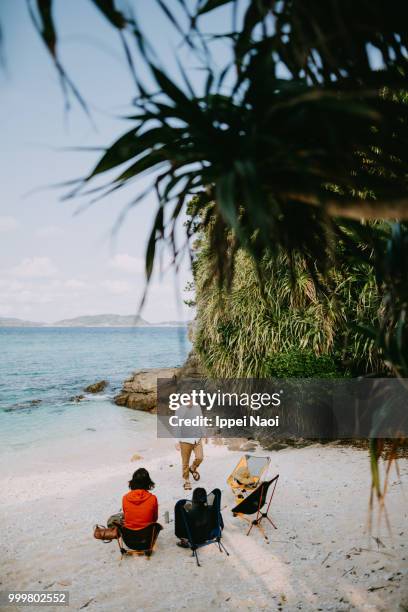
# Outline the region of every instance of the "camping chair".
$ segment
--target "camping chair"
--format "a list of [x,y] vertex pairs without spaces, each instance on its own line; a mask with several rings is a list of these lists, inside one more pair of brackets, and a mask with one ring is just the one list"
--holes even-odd
[[182,538],[187,540],[193,556],[196,560],[198,566],[200,566],[197,550],[202,547],[212,544],[218,544],[220,552],[225,552],[229,557],[229,554],[221,540],[222,536],[223,522],[221,512],[221,491],[215,488],[207,497],[207,504],[196,507],[188,500],[181,500],[176,503],[175,510],[175,533],[178,538]]
[[[271,519],[268,514],[279,476],[277,474],[272,480],[263,482],[251,493],[245,498],[240,501],[232,510],[233,515],[246,520],[250,525],[247,534],[248,536],[255,525],[261,532],[266,540],[268,541],[268,537],[266,535],[261,523],[265,517],[276,530],[277,528]],[[269,488],[273,483],[272,493],[265,512],[261,512],[266,504],[266,501]],[[256,513],[256,519],[251,519],[246,515],[252,515]]]
[[[244,496],[255,489],[261,481],[263,476],[266,474],[270,464],[270,458],[245,454],[240,460],[227,480],[227,483],[231,488],[236,498],[236,502],[244,498]],[[249,478],[245,478],[240,483],[240,474],[245,473],[249,474]]]
[[127,555],[144,555],[149,558],[152,554],[158,536],[163,527],[158,523],[153,523],[144,528],[135,530],[127,528],[123,526],[119,526],[119,539],[118,537],[119,546],[122,556]]

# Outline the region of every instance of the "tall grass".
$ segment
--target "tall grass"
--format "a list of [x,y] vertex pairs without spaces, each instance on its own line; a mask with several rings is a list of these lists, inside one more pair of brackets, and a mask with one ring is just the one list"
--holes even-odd
[[239,250],[236,255],[232,284],[228,291],[221,288],[215,280],[207,282],[212,259],[203,241],[195,265],[197,315],[195,335],[195,346],[204,366],[211,375],[228,378],[249,377],[266,377],[271,374],[271,359],[277,355],[296,351],[319,356],[332,355],[339,373],[362,373],[379,369],[382,364],[373,342],[360,334],[357,325],[374,325],[378,318],[379,300],[374,274],[368,265],[340,266],[331,271],[329,279],[323,286],[312,277],[300,255],[290,262],[286,255],[264,257],[262,263],[263,284],[259,282],[258,272],[251,258],[246,252]]

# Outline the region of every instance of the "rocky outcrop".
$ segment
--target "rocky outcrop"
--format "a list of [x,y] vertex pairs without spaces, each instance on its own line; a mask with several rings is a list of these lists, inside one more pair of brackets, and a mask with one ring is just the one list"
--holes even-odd
[[103,391],[109,383],[105,380],[102,380],[97,382],[86,387],[84,390],[87,393],[99,393]]
[[171,378],[177,375],[178,368],[156,368],[147,370],[139,370],[133,373],[131,377],[126,380],[120,393],[114,399],[115,403],[118,405],[150,412],[156,411],[157,397],[157,378]]
[[182,378],[206,378],[195,353],[191,351],[182,367],[145,369],[135,371],[124,383],[121,392],[114,398],[114,402],[118,405],[149,412],[155,412],[157,407],[157,378],[164,378],[170,379],[174,377],[178,380]]
[[157,407],[157,378],[167,378],[169,379],[175,377],[178,381],[182,378],[204,378],[205,376],[199,364],[198,358],[192,351],[181,368],[160,368],[139,370],[134,372],[124,383],[122,390],[114,399],[115,403],[118,405],[149,412],[155,412]]

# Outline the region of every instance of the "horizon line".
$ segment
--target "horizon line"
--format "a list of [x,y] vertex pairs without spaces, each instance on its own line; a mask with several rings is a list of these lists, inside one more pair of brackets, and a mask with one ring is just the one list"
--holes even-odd
[[[83,327],[137,327],[161,325],[175,326],[178,325],[188,325],[193,319],[182,320],[178,319],[164,319],[157,321],[151,321],[144,319],[141,315],[131,314],[124,315],[115,313],[99,313],[101,314],[80,315],[72,317],[68,317],[52,321],[45,321],[28,319],[12,316],[6,316],[0,315],[0,327],[7,327],[11,326],[18,327],[67,327],[79,320],[96,319],[106,317],[113,317],[121,319],[127,319],[132,318],[135,320],[134,324],[117,325],[107,323],[106,325],[96,324],[79,324],[70,326]],[[7,321],[16,323],[13,325],[1,325]]]

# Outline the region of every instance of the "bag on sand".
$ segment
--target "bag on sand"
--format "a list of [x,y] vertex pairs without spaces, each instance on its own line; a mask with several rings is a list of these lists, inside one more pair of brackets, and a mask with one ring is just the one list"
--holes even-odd
[[99,540],[101,540],[105,542],[109,542],[119,537],[119,532],[117,526],[111,527],[107,527],[96,524],[94,527],[94,537]]

